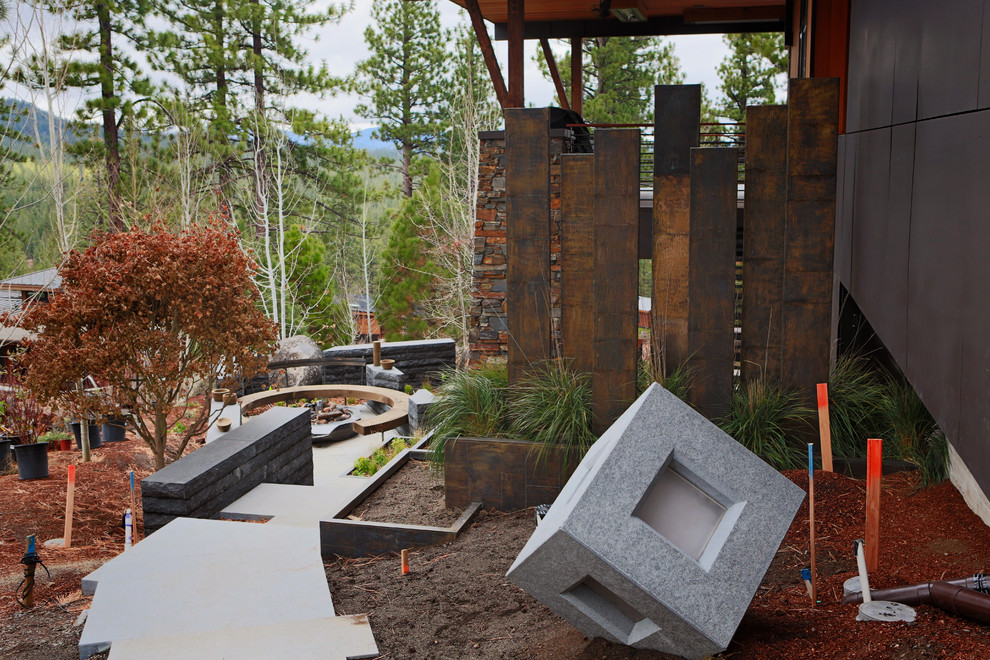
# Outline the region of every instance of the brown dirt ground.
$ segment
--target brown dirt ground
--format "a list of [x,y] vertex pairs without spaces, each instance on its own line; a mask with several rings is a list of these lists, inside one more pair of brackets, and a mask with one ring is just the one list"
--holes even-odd
[[428,462],[410,459],[393,475],[350,514],[363,520],[382,522],[450,527],[462,513],[445,508],[443,484],[434,479]]
[[[326,561],[327,576],[337,610],[345,614],[368,613],[383,658],[465,658],[577,660],[655,659],[667,656],[585,637],[503,577],[536,525],[531,509],[509,514],[482,512],[464,533],[450,544],[411,551],[411,573],[401,577],[396,556]],[[820,472],[816,474],[816,548],[820,605],[813,607],[798,572],[809,564],[807,500],[799,511],[730,646],[719,658],[945,658],[984,659],[990,657],[989,627],[925,606],[918,606],[916,625],[856,623],[856,607],[839,605],[843,582],[856,574],[852,553],[853,540],[864,536],[865,484],[839,475]],[[911,473],[886,477],[882,488],[880,569],[870,577],[874,589],[944,578],[961,577],[990,568],[990,531],[966,506],[950,483],[915,492]],[[807,472],[796,470],[784,474],[807,490]]]
[[[585,637],[503,577],[534,528],[533,512],[527,510],[514,513],[481,512],[458,539],[449,544],[412,550],[410,575],[401,576],[397,556],[326,561],[326,571],[337,611],[348,614],[367,612],[384,658],[508,658],[552,660],[647,660],[665,656]],[[817,550],[821,604],[813,608],[797,572],[808,564],[807,503],[798,513],[724,658],[941,658],[984,659],[990,657],[989,627],[920,605],[916,625],[855,623],[855,606],[838,605],[842,582],[856,573],[851,556],[852,541],[863,536],[865,484],[837,475],[816,473]],[[41,548],[42,558],[53,574],[50,582],[39,568],[36,610],[23,611],[12,596],[20,579],[24,537],[33,532],[42,540],[62,536],[66,465],[80,459],[77,451],[51,453],[51,478],[21,483],[15,475],[0,476],[0,657],[33,660],[75,658],[80,628],[72,624],[88,601],[79,594],[79,578],[121,550],[124,538],[119,516],[128,503],[127,471],[133,466],[139,478],[150,472],[150,457],[142,442],[133,439],[96,450],[94,463],[79,465],[72,549]],[[966,506],[950,483],[914,493],[913,475],[903,474],[885,478],[882,490],[880,568],[870,579],[876,589],[942,578],[960,577],[990,568],[990,531]],[[442,503],[442,491],[420,474],[419,481],[397,488],[404,494],[384,507],[391,512],[424,508],[423,499]],[[784,473],[802,488],[807,486],[806,472]]]

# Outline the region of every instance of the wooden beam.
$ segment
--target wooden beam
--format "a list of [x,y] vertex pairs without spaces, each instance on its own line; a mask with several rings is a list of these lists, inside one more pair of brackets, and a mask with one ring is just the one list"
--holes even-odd
[[560,104],[563,109],[567,110],[571,109],[556,63],[552,50],[550,48],[548,40],[544,38],[540,40],[541,45],[548,68],[553,82],[555,86]]
[[[694,34],[754,33],[759,32],[784,32],[786,27],[784,20],[771,20],[747,22],[721,23],[687,23],[682,17],[654,17],[642,22],[625,23],[617,20],[587,20],[527,22],[523,28],[523,39],[568,39],[578,37],[590,38],[596,37],[662,36]],[[509,37],[508,23],[495,23],[495,41],[504,41]]]
[[465,0],[465,5],[471,20],[474,31],[493,85],[496,96],[501,108],[504,110],[507,105],[508,95],[504,80],[494,52],[493,47],[478,4],[478,0]]
[[699,144],[701,93],[700,85],[660,85],[655,87],[654,191],[652,265],[653,284],[651,321],[652,355],[664,375],[669,375],[688,360],[688,299],[690,240],[691,168],[691,149]]
[[600,129],[595,136],[593,248],[594,256],[593,305],[594,328],[592,390],[594,432],[600,435],[617,419],[636,398],[637,338],[638,221],[639,199],[640,133],[638,129]]
[[505,110],[506,247],[508,251],[506,308],[509,334],[508,359],[509,383],[517,383],[531,366],[550,357],[551,353],[550,222],[550,175],[549,108],[510,108]]
[[595,187],[595,155],[587,153],[561,155],[561,321],[562,351],[564,356],[571,359],[573,368],[578,372],[591,373],[593,368],[594,308],[593,281],[595,269],[594,258],[594,203],[588,204],[588,194]]
[[580,37],[571,38],[571,109],[578,114],[583,116],[583,39]]
[[738,154],[736,148],[692,148],[691,153],[688,349],[690,365],[697,370],[689,391],[689,402],[710,420],[728,413],[733,381],[733,313],[735,298],[736,195]]
[[508,0],[508,69],[509,73],[508,94],[508,107],[520,108],[525,107],[524,92],[524,31],[525,27],[524,8],[524,0]]

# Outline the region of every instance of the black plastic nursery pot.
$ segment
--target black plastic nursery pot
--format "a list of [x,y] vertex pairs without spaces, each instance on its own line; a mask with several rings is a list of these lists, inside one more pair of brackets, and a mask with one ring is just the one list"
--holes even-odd
[[0,472],[6,469],[10,463],[10,458],[11,446],[15,443],[15,439],[6,436],[2,436],[0,439]]
[[[88,423],[90,449],[95,449],[101,446],[100,426],[94,423]],[[81,426],[80,422],[71,422],[70,427],[75,438],[77,449],[82,450],[81,430]]]
[[19,479],[24,480],[40,479],[49,477],[48,446],[48,441],[27,444],[19,444],[12,447],[17,462]]
[[126,420],[122,419],[111,419],[102,425],[101,430],[102,435],[101,442],[118,442],[126,440]]

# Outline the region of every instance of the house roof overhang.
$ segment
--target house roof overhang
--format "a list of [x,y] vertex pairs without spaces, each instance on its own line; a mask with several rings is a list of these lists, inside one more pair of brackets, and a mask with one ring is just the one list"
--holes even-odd
[[[787,0],[708,0],[702,3],[679,0],[608,0],[596,2],[576,3],[571,0],[525,0],[524,7],[525,26],[524,39],[694,34],[785,31],[787,23]],[[508,0],[477,0],[483,19],[495,24],[495,40],[507,40]],[[623,22],[610,13],[610,8],[638,8],[644,20]],[[466,7],[467,0],[451,0],[462,7]]]

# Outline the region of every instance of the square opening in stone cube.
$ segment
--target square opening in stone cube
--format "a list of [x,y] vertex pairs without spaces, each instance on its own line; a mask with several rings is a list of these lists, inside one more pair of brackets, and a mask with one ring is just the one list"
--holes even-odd
[[684,475],[691,473],[672,460],[659,473],[632,515],[642,520],[678,549],[696,561],[700,561],[712,538],[726,514],[727,507],[717,499],[718,494],[698,485],[698,480]]
[[581,582],[562,594],[563,598],[571,603],[586,615],[626,644],[633,644],[658,630],[658,626],[640,613],[619,596],[588,575]]

